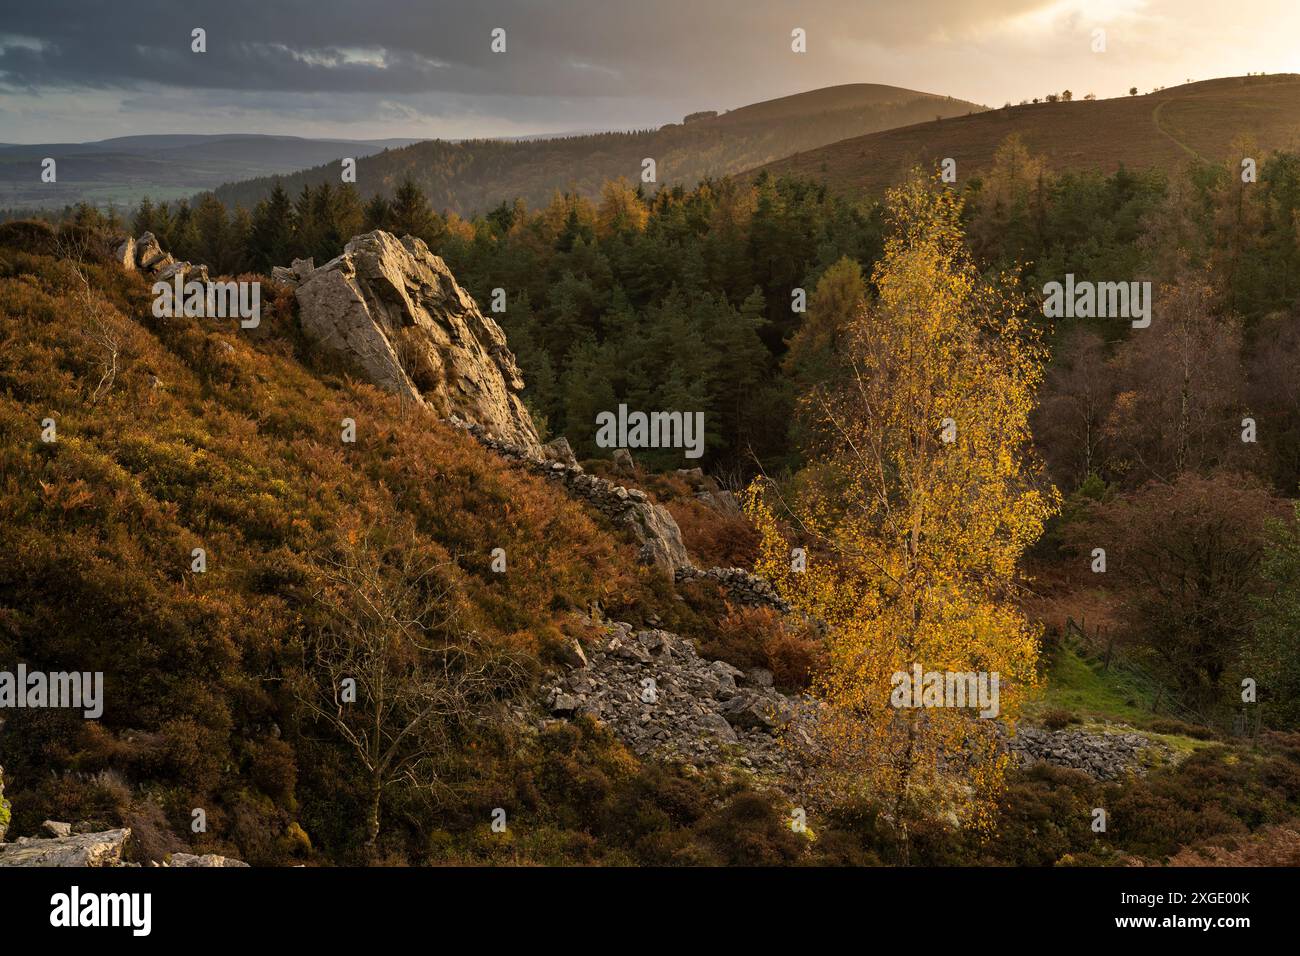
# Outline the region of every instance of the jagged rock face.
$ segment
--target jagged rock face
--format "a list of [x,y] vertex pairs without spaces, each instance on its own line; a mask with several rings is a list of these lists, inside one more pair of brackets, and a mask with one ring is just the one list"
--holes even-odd
[[501,329],[458,284],[443,260],[430,252],[424,242],[409,235],[400,240],[388,232],[376,231],[352,238],[340,256],[317,268],[300,259],[291,269],[277,268],[275,279],[295,286],[303,331],[319,345],[343,357],[376,386],[431,406],[441,417],[456,415],[479,425],[492,436],[538,454],[541,443],[518,394],[525,384]]

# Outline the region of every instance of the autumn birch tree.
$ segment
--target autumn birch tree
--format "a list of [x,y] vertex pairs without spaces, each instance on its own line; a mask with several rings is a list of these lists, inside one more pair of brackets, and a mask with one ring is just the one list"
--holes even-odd
[[[759,566],[795,604],[831,624],[829,663],[815,685],[826,706],[824,784],[838,792],[855,791],[882,802],[902,835],[906,855],[908,821],[920,812],[976,826],[987,822],[990,800],[999,788],[1005,762],[990,720],[979,720],[974,710],[897,708],[891,704],[891,677],[918,664],[926,671],[999,673],[1001,719],[1012,718],[1035,682],[1036,636],[1014,604],[1018,560],[1056,507],[1056,490],[1041,483],[1029,453],[1028,419],[1045,360],[1022,299],[1005,279],[986,282],[968,257],[960,224],[960,200],[954,192],[916,177],[889,194],[891,234],[871,280],[877,293],[861,306],[840,341],[845,374],[803,396],[804,411],[816,425],[810,465],[785,489],[763,481],[751,487],[746,503],[764,538]],[[812,553],[807,573],[791,572],[787,527]]]

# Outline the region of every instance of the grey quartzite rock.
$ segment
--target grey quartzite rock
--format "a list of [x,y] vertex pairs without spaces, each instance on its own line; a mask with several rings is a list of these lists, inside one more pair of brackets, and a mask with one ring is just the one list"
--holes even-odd
[[0,845],[0,867],[109,867],[122,865],[122,850],[131,832],[127,827],[103,832],[76,834],[46,839],[36,838],[20,838],[13,843]]
[[125,271],[138,271],[154,281],[174,282],[176,276],[180,275],[183,282],[194,281],[209,282],[207,265],[196,265],[186,261],[178,261],[161,248],[155,236],[150,232],[145,232],[136,240],[128,236],[115,250],[114,259]]
[[501,329],[458,284],[443,260],[430,252],[424,241],[379,230],[350,239],[341,255],[317,268],[308,260],[295,260],[290,269],[278,268],[274,280],[295,286],[303,331],[321,347],[342,357],[372,384],[430,407],[443,417],[455,415],[478,424],[487,434],[539,455],[541,442],[519,395],[524,382]]

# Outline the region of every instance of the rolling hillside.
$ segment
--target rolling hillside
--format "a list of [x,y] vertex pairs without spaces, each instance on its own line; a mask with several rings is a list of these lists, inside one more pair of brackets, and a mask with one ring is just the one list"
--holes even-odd
[[[345,156],[366,156],[388,148],[409,145],[410,139],[364,141],[311,139],[297,137],[245,134],[200,135],[175,134],[128,136],[93,142],[0,145],[0,208],[56,208],[81,201],[97,204],[134,204],[147,194],[157,201],[182,198],[232,180],[294,171]],[[41,161],[48,156],[57,161],[57,182],[41,182]]]
[[[958,116],[985,108],[965,101],[883,85],[853,84],[808,92],[752,105],[715,116],[711,111],[691,115],[691,121],[646,131],[609,133],[530,141],[426,141],[360,161],[357,184],[363,196],[390,191],[408,175],[425,190],[435,208],[470,214],[522,196],[532,207],[546,202],[556,189],[575,190],[590,197],[598,194],[602,182],[622,176],[637,180],[645,157],[656,159],[658,183],[693,185],[704,177],[733,174],[802,150],[812,149],[849,137],[944,116]],[[271,192],[273,177],[223,186],[216,194],[226,203],[250,206]],[[339,181],[338,167],[332,163],[281,179],[292,194],[305,185]]]
[[1263,152],[1300,143],[1300,74],[1282,74],[1273,76],[1235,77],[1192,83],[1144,95],[1103,100],[1031,104],[948,118],[851,138],[813,150],[799,152],[749,171],[820,179],[839,193],[861,190],[878,193],[901,178],[912,165],[935,166],[944,157],[956,158],[959,178],[975,175],[989,166],[1000,142],[1017,132],[1032,152],[1044,155],[1054,170],[1097,169],[1111,173],[1122,164],[1129,167],[1171,166],[1193,157],[1219,161],[1239,134],[1252,136]]

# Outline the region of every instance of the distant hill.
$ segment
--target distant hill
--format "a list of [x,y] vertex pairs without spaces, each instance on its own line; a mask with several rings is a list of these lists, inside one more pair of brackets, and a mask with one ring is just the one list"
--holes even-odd
[[[655,158],[658,183],[693,185],[704,177],[731,174],[783,157],[793,151],[811,149],[848,137],[946,116],[963,115],[986,107],[953,98],[876,84],[855,84],[818,90],[758,103],[714,116],[705,116],[653,130],[594,134],[536,140],[426,141],[368,158],[358,164],[358,186],[364,196],[389,192],[408,175],[425,190],[435,208],[473,213],[522,196],[532,207],[546,202],[555,190],[572,190],[595,197],[604,181],[622,176],[638,182],[644,157]],[[216,193],[223,201],[251,206],[272,191],[273,177],[223,186]],[[291,194],[305,185],[339,181],[338,167],[332,164],[281,178]]]
[[[409,145],[416,140],[396,139],[366,141],[310,139],[286,136],[239,134],[207,135],[187,134],[128,136],[87,143],[11,144],[0,146],[0,208],[57,207],[83,200],[102,205],[108,203],[133,204],[146,194],[156,199],[182,198],[227,182],[258,176],[291,172],[348,156],[368,156],[384,149]],[[57,183],[41,183],[41,162],[46,156],[57,160]]]
[[978,174],[991,164],[997,146],[1013,133],[1019,133],[1031,152],[1046,156],[1054,171],[1097,169],[1111,173],[1122,164],[1129,167],[1174,166],[1194,156],[1219,162],[1239,133],[1253,136],[1261,151],[1300,145],[1300,74],[1224,78],[1182,85],[1143,95],[1102,100],[1031,104],[954,117],[854,137],[815,149],[794,153],[751,170],[746,176],[788,174],[821,180],[838,193],[865,190],[876,195],[900,179],[913,164],[933,169],[945,156],[955,158],[960,178]]

